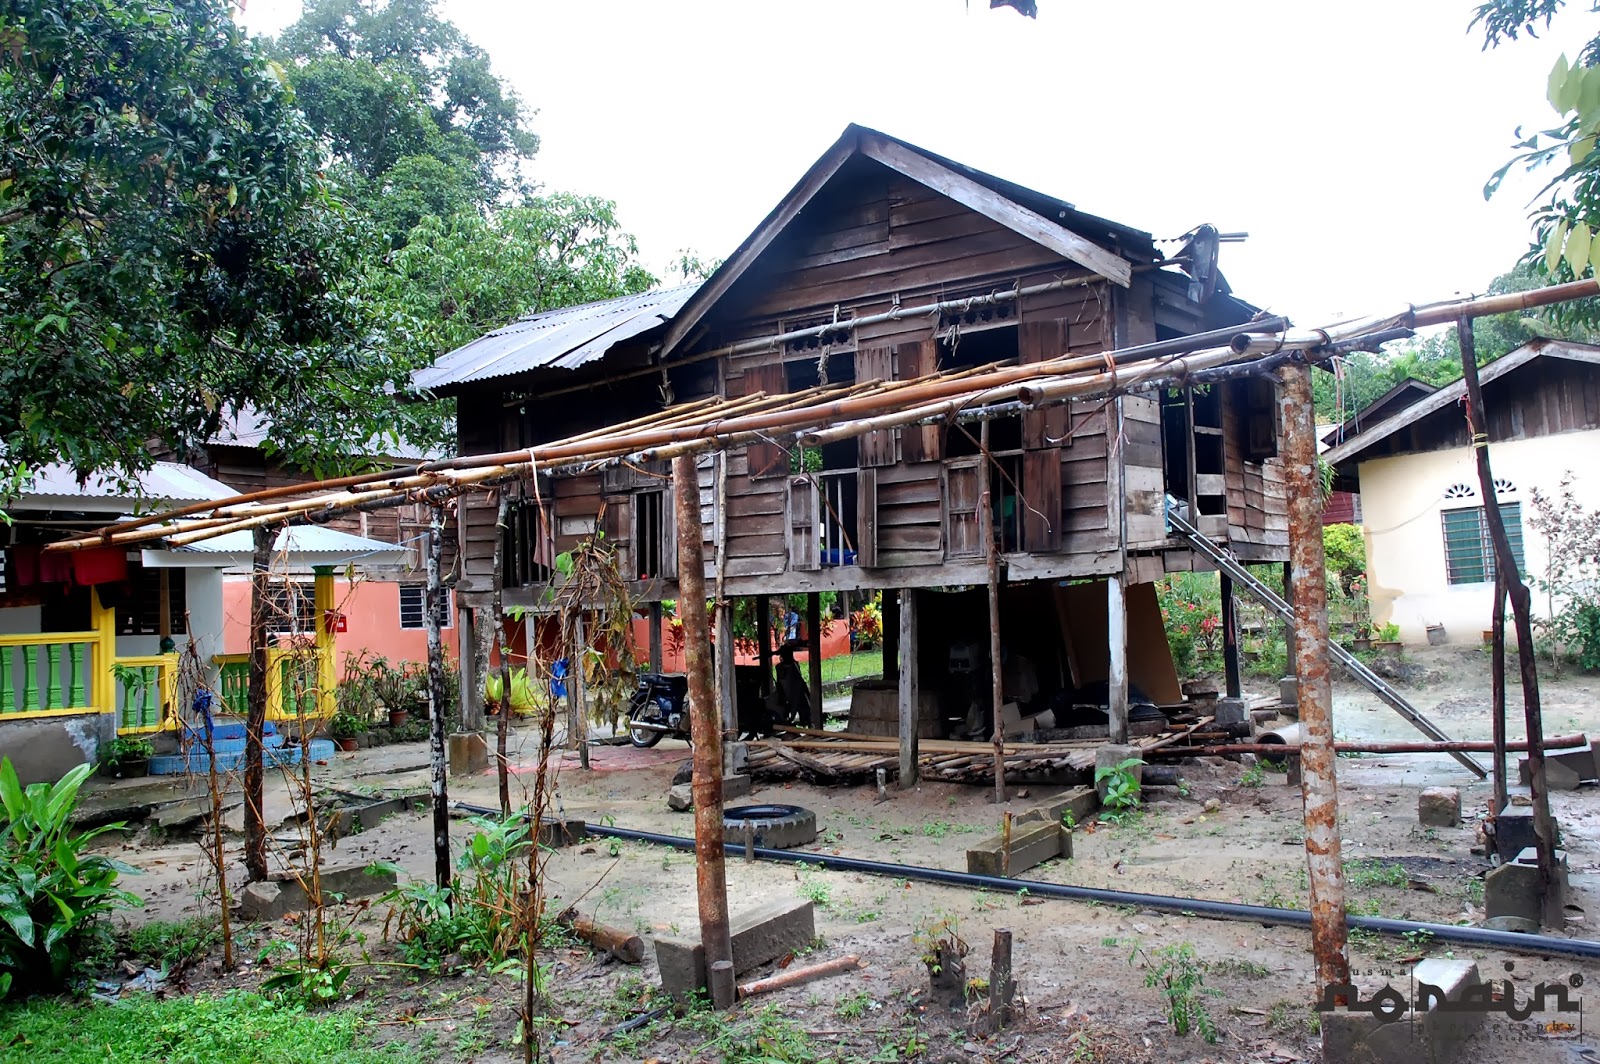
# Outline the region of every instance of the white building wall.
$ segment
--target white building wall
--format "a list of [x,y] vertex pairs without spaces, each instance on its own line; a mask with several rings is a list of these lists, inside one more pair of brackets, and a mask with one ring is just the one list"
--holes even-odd
[[[1447,578],[1441,511],[1484,504],[1476,493],[1471,499],[1445,499],[1445,492],[1455,483],[1478,487],[1477,467],[1470,447],[1455,450],[1381,458],[1361,463],[1359,469],[1372,615],[1376,624],[1396,623],[1405,642],[1424,642],[1428,625],[1442,625],[1450,643],[1478,643],[1491,624],[1493,583],[1450,585]],[[1594,430],[1492,444],[1491,455],[1494,478],[1512,483],[1514,490],[1499,501],[1521,503],[1525,567],[1530,573],[1541,574],[1548,558],[1544,539],[1532,529],[1532,488],[1554,494],[1565,472],[1573,472],[1575,496],[1586,506],[1600,509],[1600,474],[1593,469],[1600,456],[1600,431]],[[1533,605],[1536,617],[1547,613],[1542,597],[1535,592]]]

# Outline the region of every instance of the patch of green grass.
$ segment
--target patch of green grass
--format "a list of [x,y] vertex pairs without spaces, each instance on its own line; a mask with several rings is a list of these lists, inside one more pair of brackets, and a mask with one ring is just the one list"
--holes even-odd
[[171,967],[195,958],[221,942],[221,929],[217,921],[209,917],[198,916],[178,921],[154,921],[129,928],[118,935],[119,944],[129,957],[145,961],[157,967]]
[[801,879],[797,887],[797,893],[802,897],[811,900],[818,909],[826,909],[830,907],[831,901],[831,892],[829,886],[825,881],[808,875]]
[[233,992],[220,996],[201,995],[161,1000],[135,996],[116,1005],[86,1004],[59,999],[35,999],[24,1004],[0,1008],[0,1029],[5,1032],[0,1061],[48,1060],[62,1064],[212,1064],[215,1060],[236,1064],[313,1064],[335,1060],[348,1064],[418,1064],[427,1059],[403,1044],[378,1045],[371,1027],[361,1011],[350,1009],[310,1014],[298,1007],[279,1005],[255,993]]
[[857,651],[825,658],[822,663],[822,680],[825,685],[838,683],[852,678],[880,676],[883,670],[883,657],[881,648],[871,650]]
[[1361,888],[1382,886],[1397,887],[1409,886],[1410,876],[1402,866],[1369,859],[1345,863],[1343,871],[1347,886]]
[[1376,897],[1370,897],[1364,900],[1347,899],[1345,906],[1346,912],[1351,915],[1375,917],[1380,915],[1380,903]]
[[692,1053],[692,1059],[718,1059],[727,1064],[811,1064],[820,1057],[803,1027],[784,1017],[779,1006],[768,1006],[732,1020],[729,1013],[703,1013],[690,1019],[697,1028],[712,1036]]
[[839,1018],[849,1020],[859,1019],[865,1016],[868,1011],[880,1007],[867,992],[863,990],[840,998],[836,1003],[834,1011]]
[[1299,1002],[1285,1000],[1274,1003],[1268,1011],[1267,1024],[1272,1031],[1288,1034],[1296,1034],[1301,1033],[1316,1034],[1320,1033],[1320,1016],[1312,1006]]
[[1209,962],[1207,966],[1209,970],[1226,975],[1235,975],[1257,979],[1264,978],[1270,974],[1267,968],[1261,964],[1238,958],[1228,958],[1218,961]]

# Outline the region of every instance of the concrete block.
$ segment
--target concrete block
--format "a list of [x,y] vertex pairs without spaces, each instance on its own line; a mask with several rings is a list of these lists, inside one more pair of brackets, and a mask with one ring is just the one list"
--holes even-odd
[[[1545,775],[1548,789],[1552,791],[1567,791],[1576,790],[1584,779],[1582,762],[1558,759],[1554,753],[1546,756],[1545,767]],[[1519,760],[1519,779],[1522,786],[1531,786],[1531,773],[1528,759],[1523,758]]]
[[[1425,1007],[1405,1010],[1398,1016],[1381,1019],[1370,1012],[1335,1010],[1321,1013],[1322,1059],[1327,1064],[1449,1064],[1457,1058],[1466,1042],[1483,1023],[1482,1012],[1449,1012],[1441,1007],[1447,1002],[1458,1002],[1469,987],[1482,983],[1475,964],[1469,961],[1429,959],[1419,963],[1415,970],[1415,1000],[1407,1004]],[[1394,988],[1404,995],[1411,992],[1404,982]],[[1378,988],[1367,988],[1362,996],[1370,998]]]
[[1082,787],[1058,793],[1025,810],[1014,818],[1014,823],[1041,820],[1054,823],[1063,823],[1066,814],[1070,813],[1074,824],[1082,823],[1099,808],[1099,796],[1095,787]]
[[1059,821],[1031,822],[1014,822],[1012,826],[1009,860],[1006,855],[1006,844],[1003,836],[997,835],[977,843],[967,850],[968,873],[994,876],[1014,876],[1037,865],[1061,855],[1063,831]]
[[691,811],[693,807],[692,783],[673,784],[667,798],[667,803],[670,809],[681,812]]
[[[1495,821],[1495,849],[1502,862],[1512,862],[1523,850],[1535,845],[1536,841],[1531,800],[1513,790],[1509,798],[1509,804],[1501,810]],[[1555,829],[1555,846],[1562,846],[1559,822],[1552,816],[1552,824]]]
[[[310,897],[296,877],[307,872],[281,871],[272,874],[267,883],[250,885],[263,888],[258,897],[247,903],[243,893],[240,902],[241,915],[249,919],[274,919],[288,912],[310,909]],[[385,893],[396,885],[394,873],[364,865],[323,868],[319,877],[325,904],[333,901],[328,895],[339,894],[345,901]]]
[[[735,975],[743,973],[810,945],[816,937],[814,907],[811,901],[783,899],[733,916],[729,922]],[[663,988],[679,1002],[686,1001],[693,992],[706,986],[703,946],[698,939],[664,936],[653,938]]]
[[1427,958],[1417,963],[1412,971],[1418,999],[1413,1003],[1421,1009],[1413,1012],[1416,1034],[1422,1043],[1423,1057],[1429,1064],[1445,1064],[1456,1059],[1466,1041],[1483,1025],[1484,1012],[1447,1012],[1440,1005],[1459,1002],[1466,990],[1482,983],[1476,964],[1469,960]]
[[725,800],[747,796],[752,790],[752,777],[746,774],[724,776],[723,783],[723,796]]
[[559,849],[587,839],[586,821],[581,820],[567,819],[547,821],[541,824],[540,837],[541,844],[552,849]]
[[1568,885],[1568,865],[1566,851],[1556,850],[1556,875],[1547,892],[1542,890],[1538,871],[1536,850],[1530,846],[1519,853],[1513,860],[1490,871],[1485,879],[1485,915],[1490,920],[1509,917],[1554,929],[1564,928],[1565,923],[1564,906]]
[[1455,828],[1461,823],[1461,803],[1459,789],[1450,787],[1434,787],[1424,789],[1419,796],[1418,814],[1419,822],[1423,827],[1436,827]]
[[[291,911],[295,911],[301,906],[292,903],[293,899],[287,896],[287,892],[276,882],[267,881],[248,884],[238,895],[238,909],[240,917],[248,921],[262,921],[277,920]],[[305,895],[296,888],[299,899],[303,901]]]
[[480,733],[450,734],[448,741],[449,775],[454,776],[467,776],[481,774],[488,769],[490,762],[489,748],[485,737]]
[[1298,705],[1298,697],[1297,678],[1292,676],[1280,678],[1280,701],[1284,707],[1291,711],[1293,715],[1297,715]]
[[[1107,745],[1096,749],[1095,768],[1097,777],[1102,768],[1118,766],[1128,759],[1138,757],[1137,747],[1123,745]],[[1097,781],[1095,787],[1099,801],[1103,803],[1108,785],[1107,781]],[[1132,768],[1136,778],[1142,778],[1142,765]]]
[[1250,719],[1247,708],[1247,702],[1241,698],[1229,698],[1220,699],[1216,704],[1215,719],[1217,724],[1222,725],[1246,723]]

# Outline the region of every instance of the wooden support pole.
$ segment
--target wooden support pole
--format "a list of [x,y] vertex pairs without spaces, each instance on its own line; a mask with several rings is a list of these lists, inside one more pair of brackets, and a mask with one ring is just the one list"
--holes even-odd
[[1497,574],[1495,585],[1495,598],[1492,616],[1492,653],[1491,664],[1494,808],[1493,813],[1496,817],[1507,807],[1509,797],[1506,722],[1505,585]]
[[1490,458],[1488,428],[1489,422],[1479,379],[1471,319],[1463,317],[1456,322],[1467,402],[1466,409],[1470,440],[1476,460],[1484,518],[1494,550],[1497,589],[1503,586],[1508,596],[1515,626],[1525,718],[1525,737],[1531,747],[1527,756],[1534,817],[1535,845],[1542,885],[1547,893],[1555,875],[1555,831],[1550,812],[1542,739],[1542,714],[1535,655],[1530,592],[1524,582],[1505,527],[1496,492]]
[[900,599],[898,593],[892,590],[884,590],[881,594],[881,609],[883,680],[887,683],[897,682],[899,674],[900,616]]
[[1292,363],[1282,368],[1280,396],[1285,484],[1288,506],[1291,578],[1285,586],[1293,588],[1294,659],[1302,739],[1300,755],[1305,847],[1308,860],[1313,949],[1318,987],[1350,983],[1333,728],[1321,499],[1310,366]]
[[249,881],[264,881],[267,875],[266,838],[264,802],[263,736],[267,705],[268,625],[271,551],[276,529],[262,526],[253,529],[253,546],[249,627],[249,652],[244,779],[245,864]]
[[492,636],[488,625],[483,623],[477,606],[459,609],[457,619],[459,704],[460,708],[460,733],[475,734],[482,732],[484,718],[485,683],[487,678],[489,653]]
[[580,606],[572,616],[572,650],[569,657],[569,737],[578,752],[580,768],[590,769],[589,726],[585,668],[588,656],[588,650],[585,615]]
[[1000,532],[995,519],[997,508],[993,493],[994,465],[990,449],[990,423],[985,420],[980,427],[979,443],[982,460],[979,470],[979,490],[980,506],[984,517],[979,523],[985,534],[986,577],[989,630],[989,656],[991,667],[991,701],[992,741],[994,748],[994,800],[998,805],[1006,802],[1005,784],[1003,652],[1000,627],[1000,591],[999,578]]
[[648,607],[648,639],[650,672],[660,674],[663,670],[663,613],[660,601],[650,603]]
[[512,712],[510,649],[506,636],[504,604],[504,545],[509,525],[510,497],[508,490],[501,490],[498,499],[495,545],[493,553],[491,607],[494,646],[498,656],[498,673],[500,696],[496,726],[496,767],[499,801],[503,817],[511,814],[508,758],[509,722]]
[[1241,697],[1242,689],[1237,605],[1233,580],[1226,573],[1220,574],[1220,588],[1221,604],[1220,617],[1223,639],[1223,654],[1225,674],[1225,695],[1231,698]]
[[994,931],[989,984],[989,1019],[993,1030],[998,1031],[1009,1025],[1012,1017],[1015,992],[1015,982],[1013,978],[1012,943],[1012,933],[1010,929],[1001,928]]
[[1107,578],[1107,625],[1109,652],[1108,695],[1109,738],[1112,743],[1126,743],[1128,736],[1129,700],[1129,685],[1127,651],[1127,625],[1125,577],[1119,573]]
[[[712,687],[709,620],[707,615],[698,480],[693,456],[681,456],[672,461],[679,556],[680,612],[684,630],[693,757],[692,787],[694,803],[698,903],[702,945],[708,974],[719,961],[727,965],[730,976],[732,963],[723,833],[722,722],[717,719]],[[714,1007],[729,1008],[735,1002],[730,979],[710,979]],[[730,626],[719,630],[719,658],[731,665],[734,653]]]
[[758,658],[760,670],[760,692],[764,699],[773,689],[772,660],[771,601],[768,595],[758,595],[755,600],[756,610],[756,625],[758,645]]
[[[1286,624],[1284,634],[1287,668],[1288,675],[1294,675],[1297,650],[1295,628],[1294,624]],[[1282,567],[1282,574],[1283,597],[1286,603],[1292,607],[1294,603],[1295,591],[1290,562],[1283,562]]]
[[809,709],[810,727],[820,729],[824,726],[823,710],[822,649],[823,632],[821,602],[821,595],[817,592],[810,592],[807,598],[807,611],[806,620],[810,705]]
[[900,789],[908,789],[916,785],[918,778],[919,674],[917,623],[917,601],[915,589],[904,589],[897,592],[885,592],[885,603],[893,594],[898,596],[898,645],[901,658],[898,669],[899,785]]
[[716,640],[713,662],[715,673],[715,689],[714,702],[725,742],[724,757],[724,775],[734,775],[733,742],[739,734],[737,694],[736,652],[733,633],[733,608],[731,602],[719,602],[716,607]]
[[625,963],[635,965],[642,963],[645,951],[641,937],[635,933],[600,923],[592,917],[584,916],[573,909],[567,909],[558,915],[557,923],[571,930],[576,937],[595,948],[609,953],[616,959]]
[[857,970],[861,967],[859,956],[854,954],[804,967],[790,969],[775,975],[738,986],[737,995],[740,999],[760,994],[792,987],[830,976]]
[[444,513],[442,506],[434,505],[430,509],[425,568],[427,581],[424,612],[427,643],[427,668],[430,718],[430,775],[436,884],[441,890],[449,888],[451,881],[451,865],[447,776],[448,764],[447,740],[448,719],[441,622],[447,606],[447,595],[442,572]]

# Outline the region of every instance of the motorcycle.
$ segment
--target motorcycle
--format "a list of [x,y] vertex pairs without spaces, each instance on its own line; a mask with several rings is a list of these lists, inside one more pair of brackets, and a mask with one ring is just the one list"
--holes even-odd
[[643,749],[653,747],[665,736],[689,740],[689,721],[687,713],[687,679],[684,675],[641,672],[638,677],[638,686],[629,699],[629,737],[633,746]]

